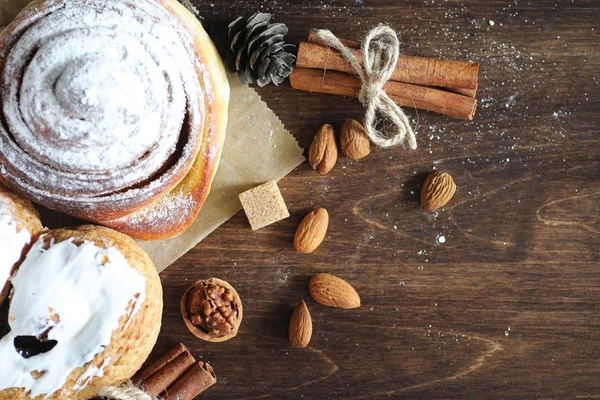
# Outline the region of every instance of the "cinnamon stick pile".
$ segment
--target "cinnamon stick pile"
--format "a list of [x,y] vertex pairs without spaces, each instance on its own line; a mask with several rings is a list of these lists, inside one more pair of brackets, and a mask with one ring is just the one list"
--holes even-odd
[[[467,120],[473,120],[476,108],[476,95],[478,87],[479,64],[475,63],[400,55],[396,68],[391,78],[384,87],[385,92],[398,105],[432,111]],[[296,65],[290,77],[291,86],[295,89],[306,91],[357,97],[360,91],[361,83],[348,63],[336,50],[329,47],[315,32],[311,31],[306,42],[300,43]],[[362,63],[362,53],[358,42],[340,39],[343,44],[351,49]]]
[[139,386],[153,398],[160,396],[164,400],[191,400],[193,399],[216,382],[216,377],[212,367],[208,364],[201,361],[197,362],[185,346],[181,343],[137,374],[133,379],[133,383]]

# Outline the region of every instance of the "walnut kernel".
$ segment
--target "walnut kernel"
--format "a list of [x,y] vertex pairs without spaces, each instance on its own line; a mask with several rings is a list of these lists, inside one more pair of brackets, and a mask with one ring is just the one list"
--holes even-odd
[[228,340],[236,335],[242,318],[242,306],[240,298],[234,288],[226,282],[212,278],[211,279],[197,282],[185,292],[181,302],[181,309],[184,320],[189,330],[199,338],[209,341],[218,342]]

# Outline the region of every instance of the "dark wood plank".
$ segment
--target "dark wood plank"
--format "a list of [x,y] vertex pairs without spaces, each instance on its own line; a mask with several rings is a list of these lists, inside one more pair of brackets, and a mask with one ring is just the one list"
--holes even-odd
[[[482,67],[478,114],[473,122],[459,121],[431,113],[406,110],[418,123],[419,150],[375,150],[369,158],[357,163],[343,158],[329,176],[316,176],[305,164],[280,183],[292,215],[288,220],[252,233],[243,214],[238,215],[162,274],[165,296],[163,327],[154,358],[181,340],[198,356],[214,365],[219,383],[199,398],[347,399],[366,398],[595,398],[600,396],[600,269],[600,187],[599,90],[600,52],[597,22],[600,18],[600,5],[594,1],[370,1],[232,1],[196,2],[207,21],[220,23],[256,10],[271,11],[291,28],[290,41],[301,41],[311,27],[327,27],[345,38],[358,38],[377,23],[390,22],[400,33],[404,53],[478,61]],[[212,276],[224,279],[235,285],[244,302],[245,316],[239,336],[223,345],[200,342],[187,332],[179,313],[179,298],[192,281]],[[295,92],[288,85],[259,91],[306,149],[316,129],[325,121],[339,127],[346,117],[362,118],[362,110],[355,100]],[[314,272],[330,272],[349,280],[361,294],[363,307],[352,311],[329,309],[317,304],[308,297],[307,283]],[[307,211],[316,206],[328,208],[332,224],[325,244],[313,255],[297,254],[291,246],[295,228]],[[423,177],[434,168],[447,170],[455,177],[459,190],[450,204],[437,214],[420,212],[418,198]],[[314,320],[314,335],[310,347],[300,351],[287,343],[287,326],[294,304],[301,298],[306,300]]]

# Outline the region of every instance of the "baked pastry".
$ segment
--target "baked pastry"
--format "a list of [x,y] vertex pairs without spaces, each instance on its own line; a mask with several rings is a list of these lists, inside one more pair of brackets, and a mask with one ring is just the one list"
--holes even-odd
[[40,235],[11,279],[13,287],[9,296],[9,331],[0,340],[0,400],[49,399],[87,399],[98,395],[101,387],[116,385],[129,378],[139,369],[155,344],[160,327],[162,308],[162,291],[159,278],[152,261],[132,239],[111,229],[95,226],[84,226],[73,230],[63,229],[47,231]]
[[7,294],[8,286],[7,282],[14,269],[28,248],[32,240],[42,229],[42,225],[38,214],[31,203],[9,192],[0,185],[0,305]]
[[111,227],[135,237],[149,240],[171,237],[183,232],[195,220],[208,193],[219,162],[226,130],[229,86],[222,62],[215,47],[197,19],[175,0],[38,0],[28,5],[0,35],[1,124],[0,129],[0,180],[17,193],[49,208]]

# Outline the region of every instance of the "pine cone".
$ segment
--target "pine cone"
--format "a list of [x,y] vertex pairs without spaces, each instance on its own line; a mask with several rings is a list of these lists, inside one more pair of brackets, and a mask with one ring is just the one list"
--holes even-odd
[[292,71],[296,57],[293,53],[296,46],[284,43],[284,37],[288,32],[287,25],[280,23],[270,24],[272,15],[267,13],[256,13],[247,19],[239,17],[229,25],[229,48],[227,52],[225,62],[229,72],[238,71],[241,84],[258,84],[261,88],[271,83],[278,85],[289,76]]
[[202,22],[198,8],[189,0],[179,0],[179,2],[199,20]]

